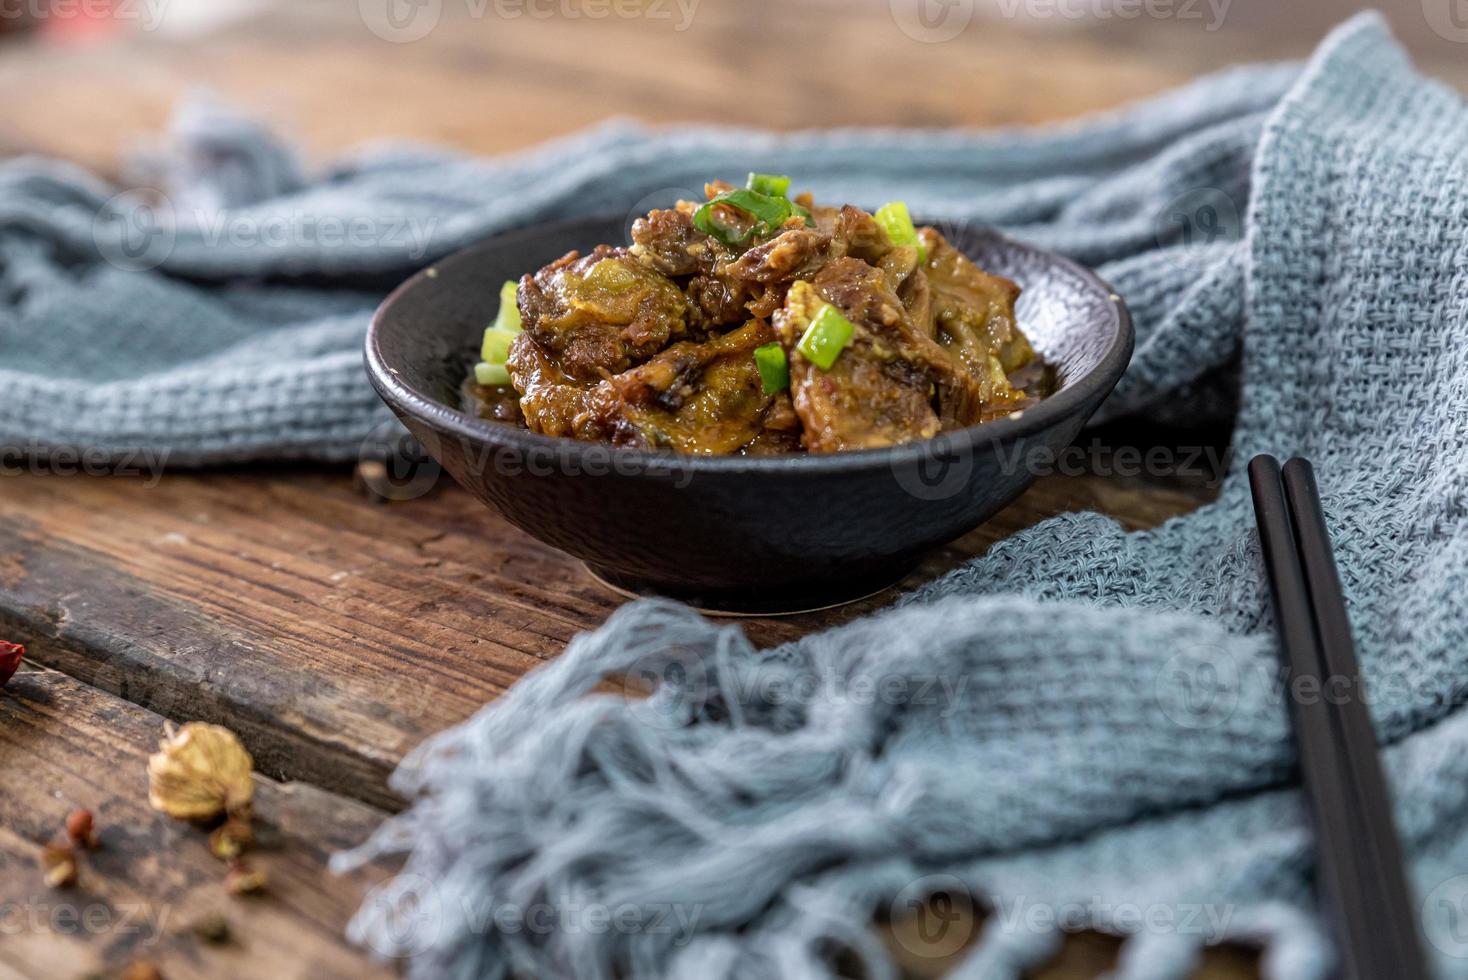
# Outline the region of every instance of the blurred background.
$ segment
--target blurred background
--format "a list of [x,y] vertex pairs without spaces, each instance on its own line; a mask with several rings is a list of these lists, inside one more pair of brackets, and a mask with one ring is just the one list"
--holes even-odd
[[[126,153],[157,136],[183,97],[208,92],[295,140],[315,162],[374,137],[402,137],[432,141],[484,154],[514,150],[616,115],[661,123],[700,121],[788,128],[851,125],[987,126],[1052,121],[1125,103],[1236,62],[1304,57],[1330,27],[1367,5],[1346,0],[230,0],[0,0],[0,154],[38,152],[65,157],[115,177]],[[1468,92],[1468,0],[1379,0],[1378,5],[1424,70]]]

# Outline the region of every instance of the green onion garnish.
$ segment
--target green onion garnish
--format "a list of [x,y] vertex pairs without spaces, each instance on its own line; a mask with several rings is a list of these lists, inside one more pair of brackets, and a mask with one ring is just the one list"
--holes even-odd
[[874,217],[886,232],[892,243],[897,246],[912,246],[917,248],[920,263],[925,264],[927,260],[926,251],[918,236],[907,205],[901,201],[894,201],[883,206],[874,213]]
[[797,349],[813,364],[823,371],[829,371],[851,340],[855,330],[855,326],[832,305],[826,304],[812,321],[797,345]]
[[[808,226],[814,227],[814,221],[808,210],[782,197],[772,196],[747,189],[736,189],[716,196],[697,211],[693,219],[695,227],[726,245],[735,246],[743,245],[753,237],[768,235],[794,215],[800,215]],[[751,215],[756,223],[742,234],[717,220],[715,209],[721,206],[732,207]]]
[[479,385],[489,387],[502,387],[510,384],[510,377],[505,364],[494,364],[482,362],[475,365],[475,379]]
[[763,174],[751,172],[748,178],[746,188],[751,191],[771,197],[787,197],[792,181],[791,176]]
[[500,307],[494,324],[486,329],[481,346],[482,363],[476,365],[475,371],[477,383],[488,386],[497,386],[509,384],[509,377],[505,367],[510,346],[523,329],[517,302],[517,283],[509,281],[502,286]]
[[510,347],[519,335],[496,325],[486,330],[482,344],[481,353],[482,360],[489,363],[502,365],[507,362]]
[[754,359],[760,373],[764,394],[773,394],[786,390],[790,387],[790,378],[787,357],[783,348],[777,341],[760,346],[754,352]]
[[501,300],[498,315],[493,327],[506,330],[512,333],[518,333],[522,331],[523,327],[517,301],[518,284],[513,281],[507,281],[502,287],[500,296]]

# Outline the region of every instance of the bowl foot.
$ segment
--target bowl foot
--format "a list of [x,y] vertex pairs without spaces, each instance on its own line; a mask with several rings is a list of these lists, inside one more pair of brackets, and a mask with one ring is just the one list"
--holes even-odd
[[629,599],[656,597],[669,598],[684,602],[705,614],[724,617],[753,617],[788,616],[831,609],[870,598],[892,588],[911,570],[911,565],[895,568],[881,574],[837,583],[821,583],[794,587],[709,589],[670,587],[636,579],[585,561],[586,570],[602,585]]

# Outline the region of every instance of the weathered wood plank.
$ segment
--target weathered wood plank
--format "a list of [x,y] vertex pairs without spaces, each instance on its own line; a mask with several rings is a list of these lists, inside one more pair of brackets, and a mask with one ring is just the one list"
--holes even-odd
[[[249,472],[227,477],[169,472],[155,487],[142,480],[21,476],[6,478],[0,498],[0,627],[31,645],[33,659],[175,720],[204,719],[238,731],[266,773],[309,782],[386,806],[396,803],[384,785],[389,770],[423,737],[463,719],[537,664],[558,654],[574,633],[596,627],[622,600],[591,579],[577,562],[534,541],[458,490],[445,486],[417,500],[379,506],[367,503],[345,474]],[[1148,526],[1198,505],[1199,492],[1185,488],[1126,493],[1101,477],[1051,477],[980,530],[931,556],[905,584],[916,585],[1026,525],[1065,510],[1102,505],[1129,526]],[[746,621],[754,641],[767,646],[840,622],[891,600],[890,594],[842,609],[804,616]]]
[[[155,714],[50,670],[30,669],[18,674],[0,695],[0,931],[0,975],[58,978],[117,975],[133,961],[151,961],[170,980],[274,977],[291,978],[391,976],[341,939],[346,922],[372,883],[384,877],[379,868],[340,878],[325,871],[330,852],[360,842],[384,814],[372,807],[307,786],[257,778],[256,806],[259,846],[248,859],[271,879],[265,895],[231,898],[224,889],[225,866],[208,852],[205,832],[152,811],[147,804],[146,759],[156,748],[163,720]],[[59,833],[68,812],[79,807],[94,811],[101,847],[83,855],[77,887],[59,890],[46,887],[38,861],[40,847]],[[221,946],[203,942],[192,930],[204,917],[217,913],[225,917],[232,938]]]

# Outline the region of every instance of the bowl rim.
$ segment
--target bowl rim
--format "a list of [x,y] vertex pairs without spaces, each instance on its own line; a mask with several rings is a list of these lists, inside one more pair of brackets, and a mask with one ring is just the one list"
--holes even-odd
[[1062,268],[1109,299],[1115,320],[1114,335],[1094,367],[1039,404],[1022,412],[896,446],[821,454],[782,454],[766,456],[697,455],[666,449],[647,450],[536,433],[526,429],[471,416],[407,385],[384,356],[378,339],[385,323],[406,295],[437,279],[442,265],[462,262],[493,245],[507,248],[550,232],[568,232],[580,226],[604,226],[621,220],[619,216],[596,215],[528,226],[496,234],[437,259],[394,289],[374,311],[365,339],[365,366],[372,385],[389,407],[463,438],[526,451],[612,454],[627,467],[616,471],[622,475],[665,476],[671,471],[682,473],[816,475],[885,469],[931,461],[942,456],[972,452],[981,441],[996,445],[1046,430],[1108,395],[1124,373],[1134,350],[1134,330],[1130,312],[1119,294],[1095,272],[1062,255],[1019,241],[992,228],[970,222],[943,222],[991,239],[1001,248],[1022,250]]

